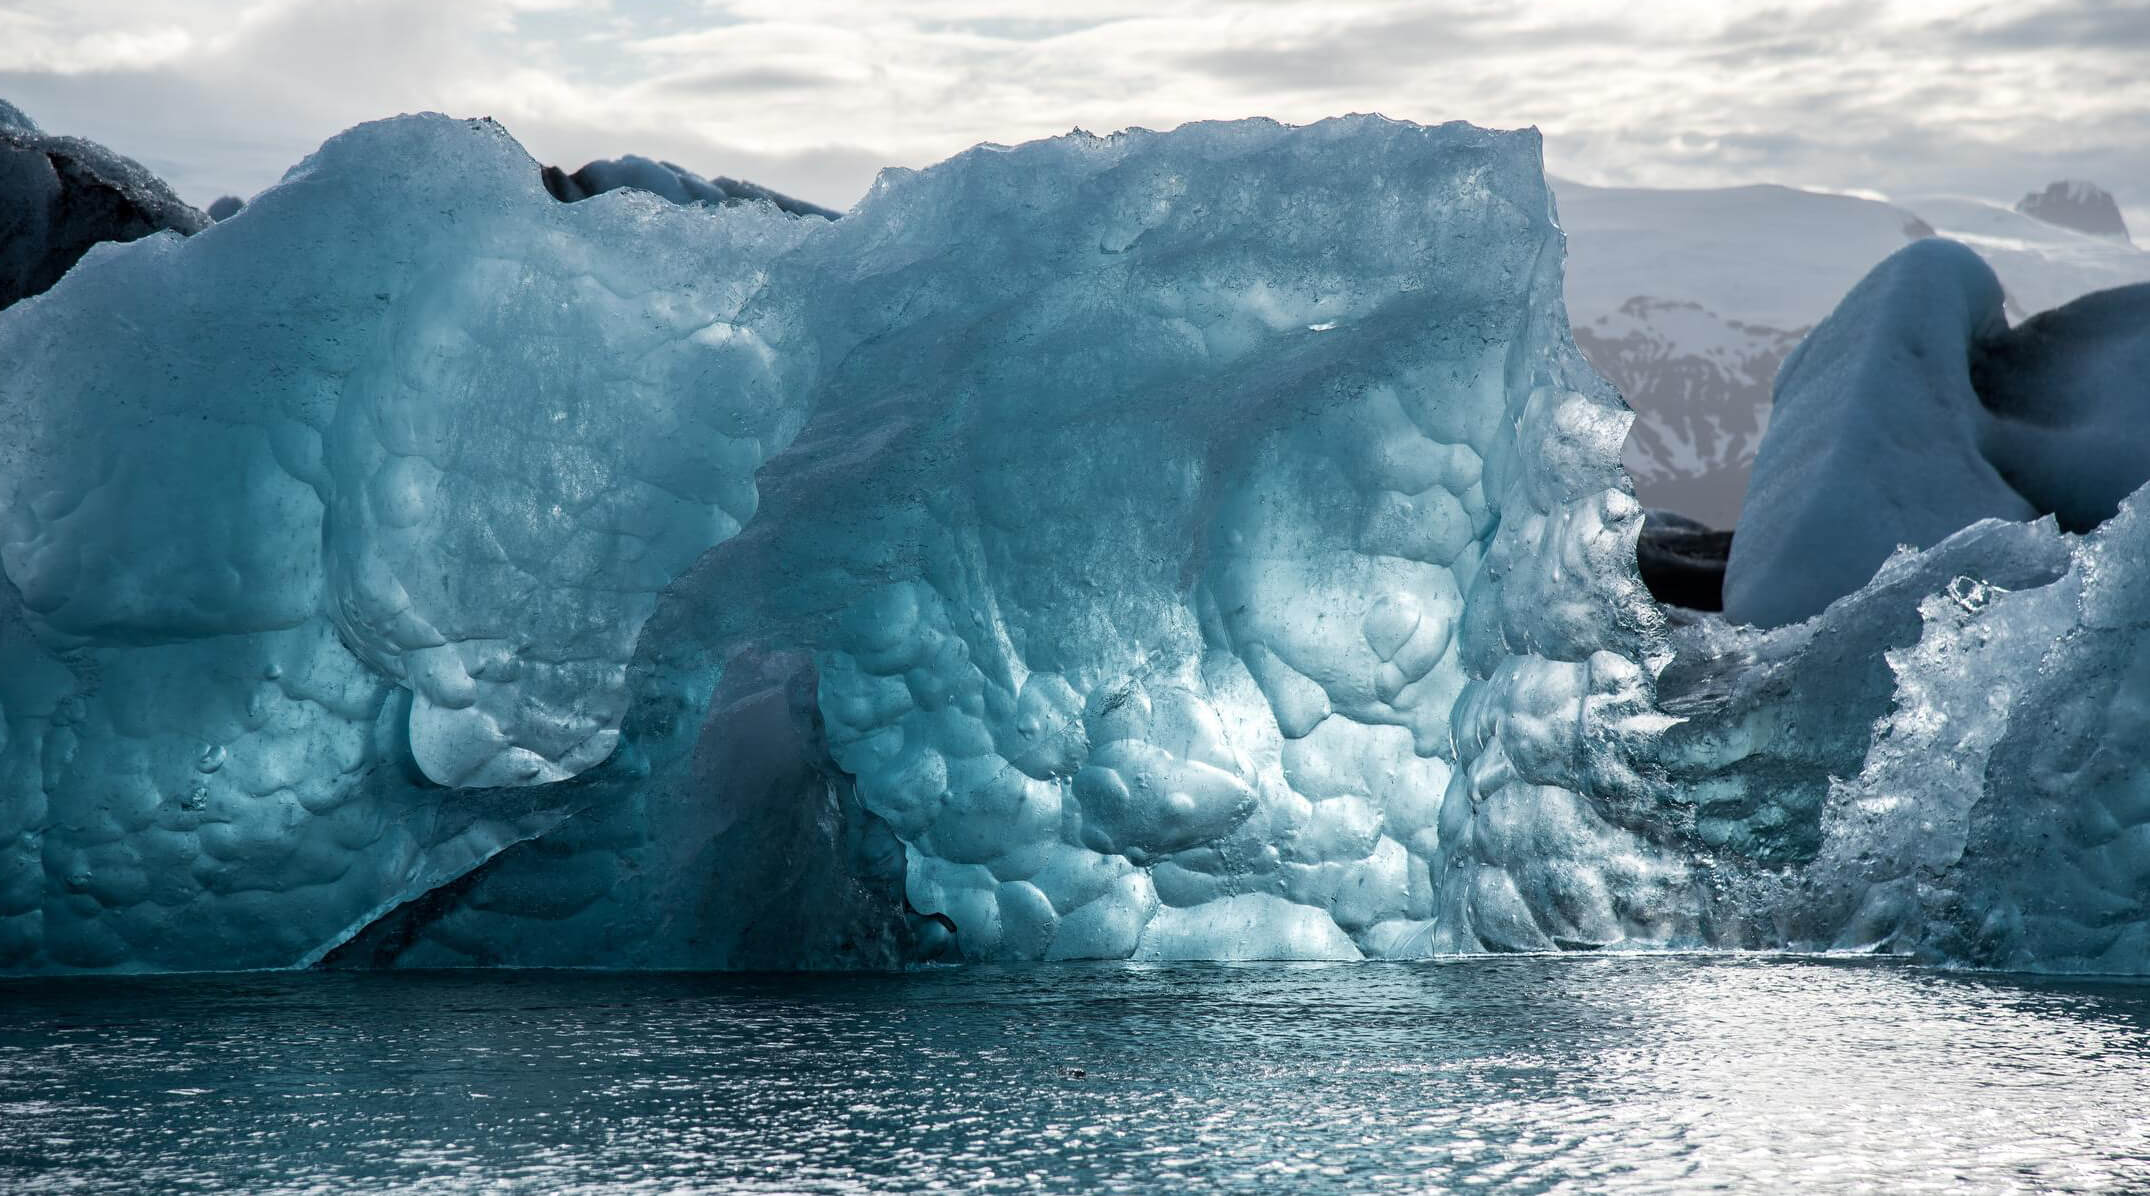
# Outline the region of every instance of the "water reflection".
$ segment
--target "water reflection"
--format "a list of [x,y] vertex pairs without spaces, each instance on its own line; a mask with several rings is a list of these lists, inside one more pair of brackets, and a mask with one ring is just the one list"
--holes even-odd
[[1891,966],[1712,958],[1565,957],[1402,965],[1080,966],[841,977],[618,976],[550,973],[339,974],[0,983],[0,1190],[246,1190],[900,1191],[1409,1190],[1485,1184],[1500,1190],[1881,1187],[1892,1191],[2150,1186],[2150,988],[1970,979]]

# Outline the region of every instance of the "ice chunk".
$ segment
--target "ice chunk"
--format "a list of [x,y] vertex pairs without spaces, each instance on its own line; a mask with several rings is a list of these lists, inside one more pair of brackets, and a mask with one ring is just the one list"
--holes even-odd
[[2136,499],[2110,522],[2081,538],[2038,524],[1978,523],[1925,552],[1894,557],[1872,583],[1809,622],[1765,634],[1699,623],[1679,633],[1679,655],[1663,676],[1666,707],[1686,719],[1655,750],[1674,783],[1666,794],[1693,808],[1692,827],[1714,851],[1713,937],[1722,944],[1909,954],[1931,962],[2027,970],[2141,974],[2150,970],[2150,802],[2143,797],[2140,713],[2150,701],[2149,627],[2139,614],[2146,526]]
[[136,163],[97,144],[77,138],[45,135],[18,110],[0,101],[0,309],[48,289],[97,242],[131,241],[165,229],[189,234],[207,226],[207,217],[180,201],[162,182]]
[[1991,423],[1972,384],[1971,360],[1977,340],[2006,330],[2000,283],[1973,251],[1955,242],[1927,238],[1898,251],[1870,273],[1802,343],[1778,374],[1771,425],[1759,451],[1725,573],[1724,610],[1730,620],[1770,627],[1802,620],[1864,585],[1899,544],[1925,549],[1980,518],[2029,519],[2039,513],[1981,451]]
[[545,167],[541,176],[548,191],[561,202],[574,202],[620,188],[631,188],[650,192],[678,204],[702,203],[724,205],[748,202],[765,202],[794,215],[839,219],[840,213],[751,183],[720,176],[711,180],[675,164],[632,155],[617,159],[593,161],[570,174],[555,167]]
[[1638,570],[1655,598],[1669,606],[1702,611],[1721,611],[1724,568],[1733,536],[1731,532],[1712,529],[1699,522],[1671,512],[1647,510],[1644,527],[1637,544]]
[[1972,378],[1982,402],[1997,422],[1986,438],[1987,453],[2007,479],[2040,511],[2054,513],[2065,530],[2083,532],[2117,514],[2120,502],[2150,478],[2150,357],[2150,283],[2098,292],[2034,317],[2007,333],[1979,344],[1972,360]]
[[2084,532],[2115,513],[2121,500],[2150,478],[2150,438],[2140,417],[2150,402],[2150,283],[2099,292],[2008,329],[1993,272],[1968,247],[1933,238],[1900,251],[1881,264],[1797,350],[1778,377],[1776,408],[1725,574],[1725,611],[1732,620],[1772,627],[1803,619],[1861,586],[1899,544],[1922,549],[1983,518],[2020,519],[2055,513],[2064,529]]

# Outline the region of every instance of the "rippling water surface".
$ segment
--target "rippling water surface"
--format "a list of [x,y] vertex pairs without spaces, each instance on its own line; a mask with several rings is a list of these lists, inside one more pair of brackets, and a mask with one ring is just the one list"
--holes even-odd
[[508,973],[251,975],[198,978],[0,982],[0,1191],[1077,1191],[1386,1191],[1486,1185],[1498,1190],[1767,1188],[1919,1190],[2150,1189],[2150,986],[2039,983],[1938,974],[1903,967],[1719,958],[1594,956],[1397,965],[1071,966],[836,978]]

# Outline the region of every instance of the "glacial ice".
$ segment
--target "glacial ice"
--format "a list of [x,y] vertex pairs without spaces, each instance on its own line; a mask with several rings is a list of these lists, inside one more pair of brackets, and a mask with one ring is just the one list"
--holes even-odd
[[164,183],[134,161],[88,140],[47,134],[17,108],[0,101],[0,309],[47,290],[95,244],[106,241],[128,241],[168,229],[184,234],[197,231],[209,222],[206,216],[179,200]]
[[[325,819],[358,822],[307,858],[323,911],[304,942],[219,948],[216,962],[300,962],[502,844],[654,799],[709,802],[679,771],[753,757],[775,784],[823,776],[704,712],[741,656],[795,663],[775,689],[815,693],[809,738],[867,830],[904,902],[861,882],[858,906],[910,918],[897,940],[953,932],[965,958],[1231,953],[1335,956],[1476,943],[1477,910],[1511,923],[1566,872],[1463,864],[1437,824],[1458,763],[1449,723],[1460,694],[1527,694],[1533,717],[1474,728],[1474,753],[1515,759],[1455,792],[1525,784],[1537,756],[1564,748],[1561,706],[1628,692],[1651,608],[1625,561],[1639,515],[1613,462],[1626,414],[1574,355],[1559,307],[1559,240],[1532,136],[1354,118],[1295,130],[1262,121],[977,150],[925,173],[890,172],[851,218],[829,225],[758,207],[678,208],[628,190],[554,205],[526,156],[495,125],[424,116],[344,134],[235,216],[192,238],[94,252],[55,297],[0,324],[0,351],[25,366],[0,387],[0,409],[25,435],[7,451],[5,565],[46,684],[8,703],[22,863],[12,966],[203,966],[200,945],[164,929],[230,890],[298,898],[266,862]],[[559,931],[572,903],[551,894],[541,949],[602,961],[608,947]],[[668,808],[640,821],[624,872],[677,845],[648,833],[685,824]],[[435,843],[451,813],[507,805],[476,840]],[[179,652],[202,662],[118,686],[121,667]],[[70,353],[108,321],[142,330],[108,355]],[[251,841],[208,885],[202,856],[231,833]],[[641,883],[668,892],[739,865],[703,857],[694,876]],[[336,704],[287,694],[296,677],[340,684]],[[75,746],[51,777],[29,765],[62,737]],[[108,817],[78,813],[117,786],[131,796]],[[1382,171],[1383,189],[1351,182],[1342,161]]]
[[2005,331],[2002,287],[1975,252],[1956,242],[1928,237],[1895,252],[1856,286],[1837,309],[1808,335],[1778,371],[1770,428],[1759,449],[1725,575],[1725,617],[1769,627],[1800,621],[1864,585],[1898,545],[1927,548],[1982,517],[2025,521],[2038,513],[1982,452],[1990,424],[1971,379],[1972,352],[1980,339]]
[[2150,401],[2150,283],[2099,291],[2009,329],[2000,281],[1976,252],[1955,241],[1928,237],[1896,252],[1875,268],[1797,348],[1778,373],[1770,431],[1762,442],[1724,579],[1724,610],[1731,621],[1775,627],[1805,619],[1866,584],[1897,547],[1927,548],[1981,519],[2026,520],[2053,513],[2065,531],[2084,532],[2116,514],[2122,500],[2150,479],[2150,434],[2141,417]]
[[748,182],[721,176],[712,180],[671,162],[656,161],[634,154],[615,159],[593,161],[571,173],[550,166],[543,168],[542,177],[547,190],[562,202],[575,202],[616,189],[629,188],[647,191],[679,204],[728,204],[766,202],[795,215],[837,219],[841,213]]
[[1628,412],[1575,353],[1560,300],[1562,241],[1534,135],[1351,117],[1295,129],[1260,120],[979,148],[922,171],[890,171],[844,220],[796,219],[765,203],[679,207],[633,188],[557,204],[530,158],[492,123],[423,115],[360,126],[205,232],[97,248],[46,296],[0,314],[0,616],[0,971],[500,963],[660,967],[894,966],[929,959],[1412,957],[1452,951],[1732,946],[1882,949],[2013,966],[2150,970],[2143,899],[2150,813],[2132,780],[2138,625],[2125,600],[2143,535],[2134,509],[2081,538],[2047,524],[1984,522],[1907,553],[1821,619],[1765,633],[1701,617],[1670,627],[1635,575],[1641,512],[1617,463]]

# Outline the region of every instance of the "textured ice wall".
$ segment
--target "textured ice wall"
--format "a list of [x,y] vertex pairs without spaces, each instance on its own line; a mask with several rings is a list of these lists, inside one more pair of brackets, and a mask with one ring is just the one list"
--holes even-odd
[[[2139,418],[2150,393],[2150,287],[2104,290],[2006,329],[1993,273],[1965,246],[1933,240],[1891,256],[1808,340],[1779,378],[1780,411],[1756,474],[1755,537],[1743,519],[1728,580],[1727,617],[1806,620],[1766,633],[1702,619],[1674,636],[1675,657],[1659,676],[1663,709],[1681,717],[1653,752],[1670,781],[1655,821],[1685,834],[1716,875],[1711,939],[1729,945],[1907,951],[1935,960],[2002,967],[2131,972],[2150,970],[2150,797],[2142,782],[2140,709],[2150,691],[2141,670],[2145,544],[2138,489],[2149,472]],[[2036,523],[1978,519],[1988,513],[2028,517],[2053,512]]]
[[1713,876],[1710,937],[1717,945],[1908,953],[1934,962],[2041,971],[2150,973],[2150,805],[2143,711],[2150,708],[2150,615],[2141,600],[2150,548],[2138,497],[2117,519],[2081,538],[2040,523],[1980,522],[1923,553],[1899,553],[1874,582],[1813,621],[1763,634],[1706,621],[1675,636],[1679,654],[1663,676],[1666,707],[1686,719],[1666,737],[1661,754],[1673,781],[1664,826],[1692,825]]
[[[903,431],[847,465],[861,480],[837,501],[782,509],[800,533],[778,551],[845,566],[819,659],[829,752],[907,847],[910,905],[952,921],[964,957],[1345,957],[1530,937],[1524,905],[1587,904],[1592,933],[1635,932],[1625,877],[1601,883],[1599,842],[1585,864],[1511,861],[1481,824],[1509,787],[1572,780],[1589,766],[1561,732],[1558,762],[1533,758],[1538,729],[1509,710],[1589,726],[1640,672],[1630,665],[1651,617],[1631,565],[1638,513],[1615,463],[1627,413],[1574,353],[1560,305],[1560,246],[1533,136],[1355,118],[1294,130],[1261,122],[978,151],[922,175],[892,177],[821,244],[846,298],[823,326],[872,328],[899,310],[907,325],[852,350],[826,381],[803,446],[858,443],[875,426]],[[1514,816],[1549,848],[1621,839],[1571,796]]]
[[[618,754],[573,783],[579,816],[377,926],[339,956],[355,962],[874,963],[958,950],[963,958],[1327,957],[1606,942],[1694,942],[1684,864],[1600,815],[1586,787],[1634,788],[1615,747],[1657,725],[1640,659],[1656,616],[1632,572],[1637,511],[1615,462],[1627,414],[1572,350],[1559,301],[1561,245],[1533,136],[1352,118],[1295,130],[1261,121],[980,149],[924,172],[891,172],[843,223],[807,226],[731,323],[735,342],[769,346],[770,391],[800,395],[811,420],[762,470],[760,510],[669,588],[640,636]],[[414,701],[414,759],[442,781],[521,779],[431,763],[421,728],[438,705]],[[376,671],[428,692],[392,639],[356,638]],[[738,227],[728,210],[686,213],[722,231]],[[519,369],[509,337],[476,341]],[[505,672],[497,693],[544,689]],[[466,318],[444,302],[436,328]]]
[[837,225],[756,208],[686,209],[624,191],[560,206],[497,127],[428,117],[370,125],[337,140],[233,219],[196,236],[99,249],[51,293],[0,316],[0,490],[0,966],[12,970],[478,962],[666,966],[879,966],[924,959],[1328,957],[1588,946],[1784,946],[1915,951],[1942,961],[2143,969],[2140,627],[2125,599],[2145,550],[2133,512],[2079,542],[2042,525],[1982,524],[1889,566],[1821,620],[1760,634],[1703,621],[1669,636],[1633,572],[1638,512],[1615,463],[1627,413],[1575,355],[1558,302],[1560,239],[1531,136],[1353,118],[1294,129],[1258,121],[980,149],[923,172],[892,172]]
[[577,794],[544,786],[607,758],[628,702],[625,668],[660,588],[754,513],[753,471],[804,418],[766,346],[732,322],[770,258],[799,241],[805,224],[766,208],[738,208],[719,221],[628,191],[568,207],[551,200],[526,154],[492,123],[420,116],[364,126],[332,141],[237,216],[186,240],[168,235],[94,249],[55,289],[0,316],[0,564],[7,576],[1,810],[9,856],[0,906],[0,961],[11,967],[258,966],[306,960],[387,906],[435,886],[559,819]]

